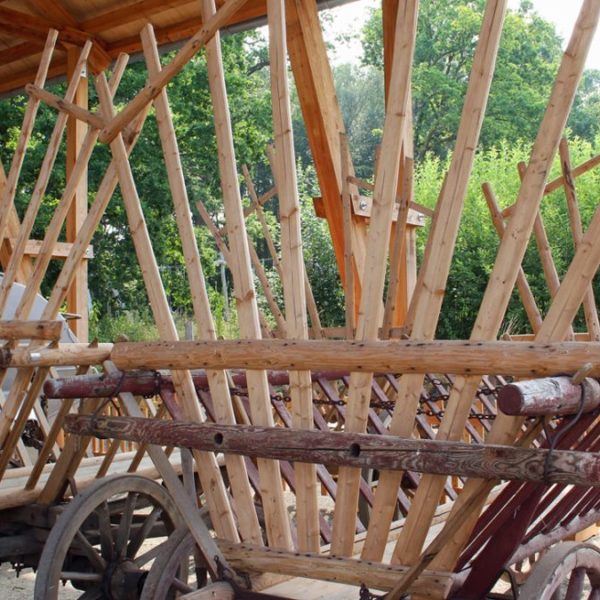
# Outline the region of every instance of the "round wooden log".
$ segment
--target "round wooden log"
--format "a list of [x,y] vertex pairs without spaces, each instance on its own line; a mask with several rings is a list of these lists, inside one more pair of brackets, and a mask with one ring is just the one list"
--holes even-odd
[[43,367],[99,364],[109,359],[113,344],[109,343],[101,343],[94,346],[83,343],[61,343],[55,348],[40,348],[36,349],[18,348],[13,350],[5,348],[0,351],[0,368],[21,367]]
[[[43,388],[45,396],[49,398],[99,398],[114,396],[125,391],[137,395],[154,395],[159,393],[161,388],[174,389],[171,375],[154,371],[137,371],[107,373],[100,375],[84,375],[52,379],[46,381]],[[270,385],[280,386],[289,384],[289,373],[285,371],[272,371],[267,374]],[[320,372],[316,371],[311,373],[313,381],[320,378],[330,381],[350,375],[348,371],[332,371]],[[207,376],[204,371],[191,373],[196,389],[208,390],[209,386]],[[247,388],[246,372],[231,372],[231,378],[234,384],[242,388]]]
[[537,377],[577,372],[584,363],[592,363],[594,367],[590,375],[600,376],[600,342],[527,343],[504,341],[482,342],[456,341],[388,341],[274,340],[270,339],[205,342],[144,342],[115,344],[111,357],[117,367],[123,369],[147,368],[151,369],[168,368],[174,369],[195,368],[287,369],[292,370],[317,369],[345,369],[358,372],[393,373],[424,373],[433,372],[469,375],[502,374],[524,377]]
[[590,412],[600,406],[600,382],[587,377],[581,384],[574,384],[570,377],[551,377],[547,378],[517,382],[503,386],[498,392],[498,409],[508,415],[535,416],[577,414],[581,408],[584,413]]
[[97,417],[66,415],[65,430],[73,434],[134,441],[140,443],[194,448],[200,450],[239,454],[256,458],[268,458],[319,464],[420,472],[481,478],[545,482],[590,486],[600,486],[600,457],[596,453],[556,450],[548,457],[548,450],[492,445],[479,445],[454,442],[409,439],[386,435],[287,429],[283,428],[166,421],[128,417]]

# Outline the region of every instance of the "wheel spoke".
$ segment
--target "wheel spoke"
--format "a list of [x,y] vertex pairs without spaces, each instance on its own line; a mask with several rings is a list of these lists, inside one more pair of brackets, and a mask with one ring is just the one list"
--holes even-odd
[[164,545],[164,541],[163,543],[156,546],[150,549],[144,553],[135,558],[133,562],[139,568],[140,568],[149,562],[157,557],[161,552]]
[[577,568],[573,570],[570,578],[567,590],[565,596],[565,600],[580,600],[583,594],[584,585],[586,573],[585,568]]
[[185,582],[177,578],[175,578],[171,584],[173,588],[177,591],[185,594],[194,591],[194,588]]
[[158,520],[162,512],[162,507],[158,506],[155,506],[146,518],[141,526],[131,540],[127,549],[127,557],[131,558],[135,557],[141,546],[151,532]]
[[98,571],[103,571],[106,567],[106,562],[81,531],[77,531],[75,538],[76,537],[77,548],[83,551],[83,552],[90,562],[91,565]]
[[115,558],[114,553],[114,547],[111,528],[110,513],[108,505],[108,502],[104,501],[96,508],[95,512],[98,518],[98,523],[101,547],[101,553],[107,560],[111,560]]
[[95,573],[84,572],[66,571],[61,571],[60,575],[60,579],[67,580],[81,581],[90,582],[101,582],[102,578],[102,575]]
[[600,600],[600,588],[594,588],[590,593],[588,597],[588,600]]
[[103,595],[102,589],[98,588],[88,589],[83,595],[79,596],[79,600],[101,600]]
[[138,495],[137,493],[130,493],[127,497],[125,507],[121,516],[117,533],[116,542],[116,553],[119,558],[123,558],[125,555],[127,543],[130,533],[133,516],[136,506]]

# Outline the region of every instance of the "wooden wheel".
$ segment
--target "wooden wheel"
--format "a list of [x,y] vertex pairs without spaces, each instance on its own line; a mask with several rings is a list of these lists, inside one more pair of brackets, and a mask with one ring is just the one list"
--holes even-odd
[[156,558],[168,535],[181,523],[181,517],[168,492],[155,481],[136,475],[120,475],[99,480],[74,498],[59,516],[49,535],[40,558],[34,593],[34,600],[57,600],[62,582],[70,581],[75,588],[82,591],[81,600],[135,600],[139,598],[152,561]]
[[600,552],[595,546],[573,542],[562,542],[552,548],[535,564],[530,575],[520,591],[518,600],[578,600],[582,599],[593,600],[600,600]]
[[145,581],[140,600],[174,600],[178,594],[185,594],[205,586],[207,582],[207,570],[198,552],[194,541],[186,526],[180,526],[170,536],[168,542],[163,545],[160,555],[155,560]]

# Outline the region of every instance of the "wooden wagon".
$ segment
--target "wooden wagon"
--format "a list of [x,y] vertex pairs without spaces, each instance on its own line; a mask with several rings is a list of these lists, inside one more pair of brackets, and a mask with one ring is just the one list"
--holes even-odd
[[[219,43],[220,28],[266,9],[248,0],[227,0],[217,8],[208,0],[201,2],[202,25],[163,68],[152,25],[143,27],[140,46],[148,68],[148,84],[118,112],[112,101],[127,59],[121,55],[106,80],[106,47],[71,24],[50,31],[40,57],[16,152],[0,197],[0,238],[15,232],[0,291],[2,309],[12,284],[27,270],[26,288],[14,320],[2,324],[2,369],[18,369],[0,413],[0,558],[38,569],[35,598],[58,598],[66,580],[85,598],[388,598],[543,598],[600,597],[600,552],[592,545],[564,542],[600,520],[599,407],[600,327],[591,284],[600,262],[599,213],[583,232],[574,181],[600,162],[597,156],[572,169],[563,131],[600,13],[600,0],[585,0],[564,57],[515,204],[500,212],[489,184],[483,188],[501,243],[470,341],[434,339],[493,72],[507,1],[487,0],[453,157],[433,211],[413,198],[410,104],[410,79],[418,0],[383,2],[389,88],[382,146],[372,185],[354,176],[314,2],[267,0],[275,144],[271,152],[274,189],[259,196],[245,170],[251,207],[242,208]],[[197,207],[232,270],[240,339],[217,341],[165,87],[200,49],[205,47],[217,134],[226,228],[220,231],[200,202]],[[160,342],[58,343],[56,318],[118,183]],[[329,222],[346,296],[346,328],[333,332],[323,329],[304,269],[286,66],[287,42],[322,189],[321,207]],[[198,328],[198,341],[179,341],[128,158],[153,105]],[[108,144],[113,158],[76,233],[40,321],[27,320],[72,203],[97,144]],[[67,118],[85,125],[62,195],[33,266],[23,259]],[[39,102],[58,110],[57,123],[25,217],[15,222],[14,193]],[[280,256],[265,226],[265,237],[282,279],[284,307],[279,307],[246,233],[245,216],[255,211],[264,226],[262,200],[279,197]],[[576,252],[561,282],[555,269],[539,210],[545,194],[565,189]],[[536,236],[553,303],[542,317],[520,266],[532,232]],[[44,90],[57,37],[70,44],[83,43],[63,98]],[[43,386],[47,403],[59,401],[58,412],[43,426],[39,454],[30,466],[10,468],[13,457],[28,458],[22,437],[32,410],[47,418],[39,396]],[[517,285],[533,334],[497,340],[509,300]],[[98,108],[82,107],[75,98],[86,64],[95,65]],[[414,225],[424,218],[433,218],[418,277],[414,257]],[[108,440],[104,457],[85,456],[92,436]],[[258,306],[253,267],[272,315],[267,319]],[[573,321],[583,303],[588,332],[574,334]],[[560,143],[561,176],[546,181]],[[57,377],[54,368],[76,366],[75,377]],[[137,444],[130,453],[118,450],[123,440]],[[493,589],[504,572],[509,590]],[[0,16],[19,16],[2,6]],[[39,22],[29,16],[22,29]]]

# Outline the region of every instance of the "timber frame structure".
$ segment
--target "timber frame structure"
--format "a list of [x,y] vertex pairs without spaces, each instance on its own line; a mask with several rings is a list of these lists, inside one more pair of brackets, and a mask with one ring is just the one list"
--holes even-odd
[[[81,598],[318,598],[373,598],[370,589],[383,591],[386,600],[433,598],[486,599],[504,571],[510,572],[511,589],[502,598],[553,599],[563,586],[566,600],[580,598],[587,580],[590,598],[600,597],[600,553],[594,546],[566,541],[600,520],[600,326],[592,284],[600,262],[600,212],[583,229],[575,181],[600,163],[598,156],[572,167],[564,129],[600,15],[600,0],[584,0],[527,164],[516,166],[521,188],[513,205],[501,210],[489,183],[480,182],[501,242],[470,340],[434,339],[499,47],[508,0],[487,0],[453,155],[434,209],[423,207],[414,196],[410,81],[418,19],[419,0],[383,0],[386,106],[381,149],[371,184],[355,176],[314,0],[139,0],[117,3],[111,0],[0,1],[0,94],[24,88],[29,98],[13,159],[0,182],[1,312],[5,314],[13,288],[23,282],[13,317],[0,321],[0,378],[11,381],[0,404],[0,558],[38,569],[35,600],[59,598],[62,581],[81,591]],[[217,340],[166,87],[199,51],[206,51],[226,227],[219,230],[201,201],[196,207],[232,272],[240,339]],[[160,341],[87,343],[87,261],[93,235],[118,184]],[[274,143],[268,150],[275,187],[259,194],[245,165],[241,169],[252,204],[243,208],[220,47],[220,31],[257,20],[268,23]],[[156,118],[193,304],[199,340],[181,342],[164,290],[129,158],[147,118]],[[322,193],[314,208],[327,219],[346,298],[345,328],[324,329],[304,268],[287,70],[290,61]],[[56,109],[56,120],[26,213],[17,216],[14,200],[38,107],[43,102]],[[539,207],[546,194],[564,189],[576,253],[565,273],[557,274]],[[42,242],[29,240],[66,129],[68,176]],[[532,234],[536,239],[552,302],[545,315],[539,310],[521,265]],[[284,290],[280,307],[246,232],[245,218],[255,211]],[[129,58],[125,52],[144,54],[147,83],[121,111],[112,102]],[[528,316],[531,334],[497,339],[515,286]],[[113,157],[88,207],[87,167],[102,143]],[[39,317],[31,311],[51,259],[62,254],[64,263]],[[263,205],[274,196],[279,201],[280,251],[267,228]],[[64,303],[83,318],[72,323],[79,342],[65,342],[60,310]],[[416,229],[429,217],[432,221],[418,273],[415,248]],[[161,66],[158,46],[185,40],[171,60]],[[33,457],[26,444],[33,413],[39,428],[37,453]],[[66,76],[64,98],[45,90],[47,80]],[[573,323],[583,305],[587,332],[574,332]],[[266,317],[258,305],[255,275],[271,313]],[[89,107],[87,87],[92,74],[99,104]],[[547,182],[555,156],[560,158],[561,176]],[[65,222],[67,242],[58,243]]]

